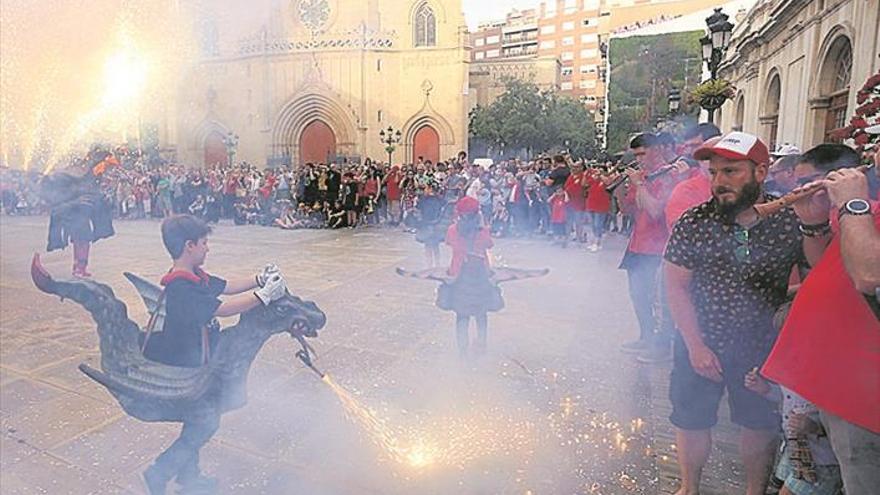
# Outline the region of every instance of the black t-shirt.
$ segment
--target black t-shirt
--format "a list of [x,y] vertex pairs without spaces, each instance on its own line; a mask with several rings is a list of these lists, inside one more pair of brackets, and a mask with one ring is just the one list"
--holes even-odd
[[209,275],[201,283],[181,276],[172,280],[165,286],[165,299],[166,313],[163,330],[152,334],[143,353],[148,359],[170,365],[188,367],[197,367],[203,364],[203,332],[207,332],[208,344],[211,349],[216,344],[219,327],[214,320],[214,315],[221,302],[218,297],[225,290],[227,282],[223,279]]
[[550,172],[549,177],[552,181],[552,188],[564,187],[565,183],[571,172],[566,166],[561,166],[554,169]]
[[751,360],[760,359],[771,349],[776,333],[772,322],[775,311],[786,301],[789,278],[793,267],[805,261],[797,218],[792,209],[785,209],[765,219],[748,229],[727,222],[717,213],[715,199],[711,200],[687,211],[676,224],[666,247],[665,258],[668,262],[692,271],[691,296],[704,342],[715,353],[740,356]]

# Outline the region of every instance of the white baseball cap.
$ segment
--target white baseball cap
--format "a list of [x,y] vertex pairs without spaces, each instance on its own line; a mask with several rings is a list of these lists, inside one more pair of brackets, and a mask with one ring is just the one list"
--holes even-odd
[[769,152],[767,146],[757,137],[753,135],[737,131],[728,133],[715,143],[708,142],[704,144],[694,152],[694,158],[698,160],[708,160],[714,155],[716,155],[735,160],[750,160],[757,164],[769,164],[770,160]]
[[782,157],[794,155],[800,155],[801,152],[797,146],[787,143],[783,143],[785,144],[778,145],[775,150],[770,153],[771,156],[779,158]]

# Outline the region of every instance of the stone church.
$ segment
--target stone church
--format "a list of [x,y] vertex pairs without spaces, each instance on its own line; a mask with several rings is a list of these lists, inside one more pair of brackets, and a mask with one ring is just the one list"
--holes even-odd
[[177,162],[193,166],[228,162],[228,135],[239,136],[234,159],[262,166],[299,165],[310,162],[374,159],[387,161],[386,145],[380,139],[380,130],[400,130],[401,140],[394,150],[394,162],[413,162],[419,157],[435,161],[450,157],[467,147],[467,107],[468,69],[467,32],[459,0],[255,0],[247,2],[182,1],[182,8],[189,8],[196,21],[200,60],[180,90],[174,127]]

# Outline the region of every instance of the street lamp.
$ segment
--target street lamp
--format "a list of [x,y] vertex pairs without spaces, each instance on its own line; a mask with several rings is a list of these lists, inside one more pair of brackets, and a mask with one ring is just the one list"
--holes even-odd
[[226,148],[227,154],[228,156],[229,166],[234,166],[234,159],[239,141],[239,136],[231,131],[230,130],[224,138],[223,137],[223,142]]
[[681,95],[679,90],[675,88],[670,88],[668,95],[668,105],[669,113],[672,115],[676,114],[679,111],[681,99]]
[[387,130],[380,130],[379,134],[380,136],[380,140],[385,146],[385,150],[388,154],[388,163],[390,167],[392,164],[392,157],[395,150],[395,146],[401,142],[402,134],[400,130],[394,130],[392,126],[388,126]]
[[[714,9],[714,13],[706,19],[708,30],[707,34],[700,39],[702,57],[711,75],[710,80],[715,80],[725,52],[729,45],[734,25],[728,20],[729,16],[723,13],[720,7]],[[720,95],[701,100],[701,106],[707,110],[709,122],[713,122],[714,113],[725,101],[726,97]]]

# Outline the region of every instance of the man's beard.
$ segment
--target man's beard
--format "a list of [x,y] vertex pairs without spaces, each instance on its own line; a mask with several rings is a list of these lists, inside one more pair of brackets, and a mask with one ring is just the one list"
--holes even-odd
[[728,192],[734,192],[726,188],[717,188],[713,190],[716,201],[716,211],[723,217],[732,222],[738,214],[752,207],[760,197],[762,189],[760,183],[753,179],[752,181],[744,185],[735,201],[728,203],[722,202],[718,197],[721,193]]

